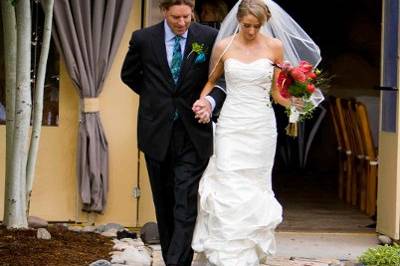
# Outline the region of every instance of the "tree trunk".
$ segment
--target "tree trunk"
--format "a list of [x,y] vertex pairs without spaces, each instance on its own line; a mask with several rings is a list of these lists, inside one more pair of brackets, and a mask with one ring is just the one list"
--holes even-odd
[[3,220],[9,220],[9,206],[12,202],[13,196],[11,193],[12,189],[11,190],[12,181],[10,178],[11,161],[12,155],[13,138],[14,124],[15,102],[16,74],[16,60],[17,52],[16,25],[15,10],[10,1],[1,1],[1,10],[3,27],[4,47],[5,76],[6,104],[6,172],[5,189],[4,212],[4,216]]
[[46,69],[50,45],[53,14],[53,10],[54,0],[48,0],[44,1],[42,0],[42,5],[44,10],[45,16],[44,26],[43,33],[43,38],[40,57],[39,63],[39,67],[37,77],[35,90],[34,105],[34,116],[29,154],[27,168],[27,180],[26,178],[27,186],[26,190],[27,210],[28,215],[29,213],[30,201],[32,189],[34,178],[35,169],[42,125],[43,107],[43,99],[45,79]]
[[31,46],[31,18],[30,1],[24,1],[17,1],[16,7],[17,29],[17,82],[16,93],[15,116],[15,122],[12,159],[10,173],[9,177],[12,182],[11,191],[13,197],[10,203],[8,220],[5,220],[5,223],[8,228],[27,228],[26,199],[26,178],[27,156],[28,147],[31,112],[31,84],[30,80]]

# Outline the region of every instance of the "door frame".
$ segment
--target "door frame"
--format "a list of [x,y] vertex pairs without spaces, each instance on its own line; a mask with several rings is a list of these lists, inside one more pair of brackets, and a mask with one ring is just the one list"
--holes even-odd
[[[397,90],[391,91],[381,91],[379,146],[378,194],[377,197],[377,232],[387,235],[394,239],[398,240],[400,231],[400,147],[400,140],[399,127],[400,121],[399,108],[400,98]],[[399,56],[400,52],[399,47],[399,32],[400,27],[399,20],[400,7],[399,0],[385,0],[382,4],[382,26],[381,79],[381,86],[399,88],[400,73],[399,70]]]

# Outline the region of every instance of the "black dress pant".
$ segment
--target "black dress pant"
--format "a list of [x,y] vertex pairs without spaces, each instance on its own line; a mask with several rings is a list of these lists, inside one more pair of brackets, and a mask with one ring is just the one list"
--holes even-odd
[[190,266],[193,258],[193,251],[191,247],[192,238],[197,215],[197,208],[198,188],[200,179],[207,165],[208,160],[200,159],[184,127],[182,122],[178,119],[175,123],[166,158],[162,161],[158,161],[146,156],[145,157],[151,185],[159,232],[163,259],[167,265],[174,264],[181,266]]

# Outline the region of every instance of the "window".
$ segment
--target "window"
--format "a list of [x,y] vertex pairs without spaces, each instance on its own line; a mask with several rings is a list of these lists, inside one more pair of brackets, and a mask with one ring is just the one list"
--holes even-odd
[[[59,108],[59,55],[56,49],[53,41],[51,41],[45,81],[44,95],[43,118],[42,126],[58,126]],[[39,2],[31,0],[32,16],[32,58],[31,62],[32,90],[32,96],[33,98],[35,87],[35,80],[38,68],[39,58],[40,58],[41,44],[43,30],[44,14]],[[5,87],[4,64],[3,26],[1,20],[0,21],[0,76],[0,124],[5,124]]]

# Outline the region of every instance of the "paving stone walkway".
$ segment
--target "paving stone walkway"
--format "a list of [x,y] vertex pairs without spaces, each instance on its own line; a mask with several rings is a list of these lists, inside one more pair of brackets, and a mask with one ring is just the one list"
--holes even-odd
[[[276,232],[277,244],[277,256],[269,257],[263,266],[355,266],[358,257],[370,247],[375,247],[378,243],[377,238],[375,234],[345,233],[309,233],[287,232]],[[152,246],[153,266],[165,266],[162,260],[160,246]],[[199,263],[195,256],[192,266],[204,266],[204,263]]]
[[[338,260],[334,259],[323,259],[301,258],[294,258],[274,257],[270,257],[265,264],[260,264],[263,266],[351,266],[355,263],[347,262],[342,262]],[[152,266],[165,266],[164,262],[162,261],[161,252],[158,250],[153,250],[153,262]],[[192,266],[204,266],[203,263],[197,261],[195,256],[194,262],[193,260]]]

